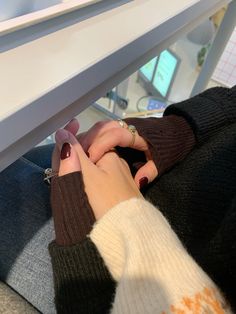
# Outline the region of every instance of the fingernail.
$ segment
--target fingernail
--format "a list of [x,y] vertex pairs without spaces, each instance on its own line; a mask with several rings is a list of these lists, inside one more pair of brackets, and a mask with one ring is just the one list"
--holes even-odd
[[69,143],[64,143],[62,147],[60,156],[61,160],[63,160],[69,157],[70,157],[71,153],[71,147]]
[[140,179],[139,182],[140,189],[144,188],[148,183],[148,178],[146,177],[144,177]]

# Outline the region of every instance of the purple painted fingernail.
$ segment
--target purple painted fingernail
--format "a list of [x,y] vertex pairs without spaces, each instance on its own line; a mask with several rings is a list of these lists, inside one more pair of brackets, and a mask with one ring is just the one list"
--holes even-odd
[[148,183],[148,178],[146,177],[144,177],[140,179],[139,182],[140,189],[144,188]]
[[71,147],[69,143],[64,143],[62,147],[60,156],[61,160],[63,160],[69,157],[70,157],[71,153]]

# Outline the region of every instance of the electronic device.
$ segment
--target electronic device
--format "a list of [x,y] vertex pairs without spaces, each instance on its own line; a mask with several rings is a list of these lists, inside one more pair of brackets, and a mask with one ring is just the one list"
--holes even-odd
[[156,57],[152,59],[147,63],[139,69],[140,75],[142,75],[147,81],[151,82],[154,74],[154,70],[155,71],[158,58],[159,57]]
[[155,97],[159,97],[164,100],[167,100],[169,94],[180,62],[180,58],[172,51],[169,49],[165,49],[167,50],[162,51],[160,55],[156,57],[151,60],[146,64],[139,69],[138,74],[138,82],[142,85],[149,95],[151,95]]
[[166,103],[158,99],[154,98],[149,98],[148,101],[147,108],[145,109],[150,110],[159,110],[163,109],[163,111],[166,107]]

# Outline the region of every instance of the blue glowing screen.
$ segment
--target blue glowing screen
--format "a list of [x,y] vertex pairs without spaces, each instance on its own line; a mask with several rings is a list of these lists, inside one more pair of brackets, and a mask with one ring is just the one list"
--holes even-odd
[[155,68],[157,60],[157,57],[156,57],[152,59],[147,63],[140,68],[141,73],[143,74],[148,81],[151,81],[153,77],[153,75]]
[[167,94],[174,75],[175,71],[178,61],[175,56],[168,51],[169,50],[165,50],[160,54],[158,63],[154,78],[153,79],[153,85],[157,90],[164,98]]

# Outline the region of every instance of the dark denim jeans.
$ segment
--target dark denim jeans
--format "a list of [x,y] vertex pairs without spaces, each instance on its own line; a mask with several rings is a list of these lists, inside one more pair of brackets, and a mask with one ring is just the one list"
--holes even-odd
[[53,281],[51,265],[48,249],[48,244],[54,239],[54,232],[49,198],[50,198],[49,188],[43,181],[43,172],[45,168],[50,167],[53,144],[35,148],[0,173],[0,276],[0,280],[5,282],[27,300],[41,312],[45,314],[51,314],[56,313],[54,305],[54,296]]

